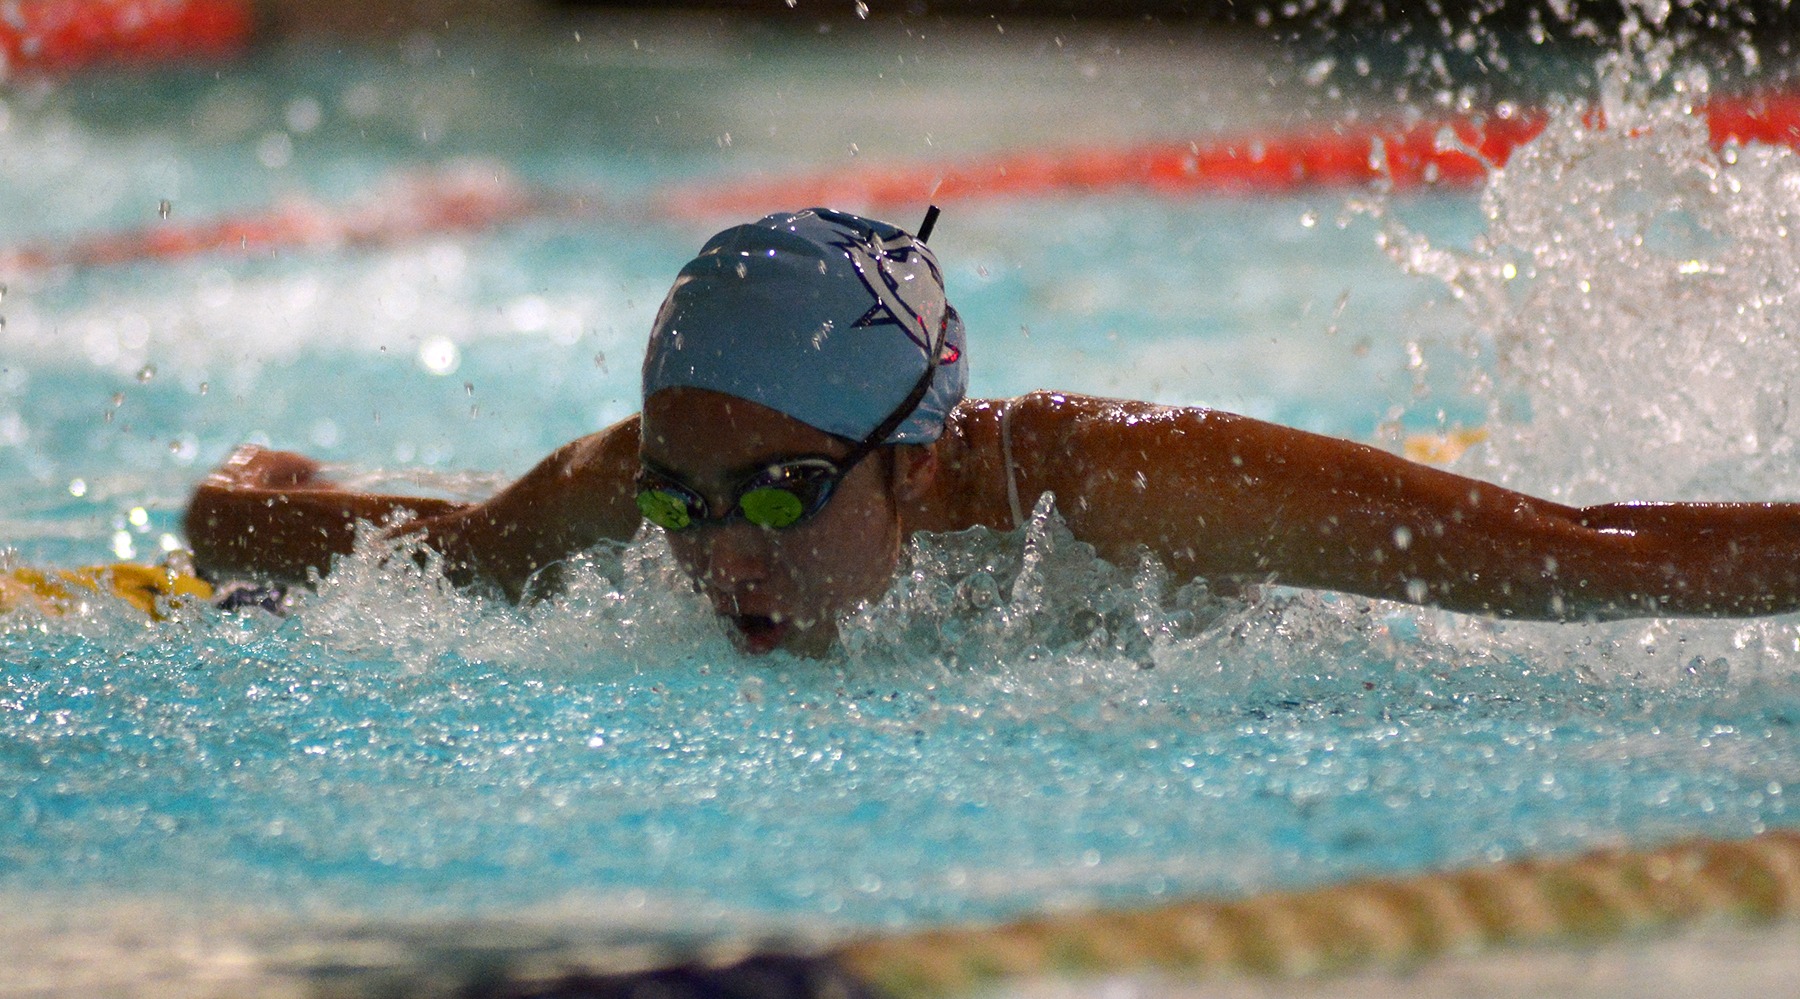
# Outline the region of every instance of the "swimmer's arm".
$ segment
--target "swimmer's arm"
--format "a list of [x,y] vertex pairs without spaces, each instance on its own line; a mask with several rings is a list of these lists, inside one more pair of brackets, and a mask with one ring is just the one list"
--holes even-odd
[[345,490],[320,474],[319,462],[303,455],[246,445],[239,448],[197,487],[185,514],[184,527],[198,573],[204,578],[299,583],[326,572],[333,557],[351,551],[358,522],[383,523],[396,516],[411,517],[441,515],[466,504],[437,499],[379,495]]
[[628,540],[639,524],[631,489],[637,466],[637,420],[636,416],[557,450],[518,480],[481,504],[347,491],[319,475],[317,462],[300,455],[251,447],[242,448],[198,487],[187,511],[185,527],[198,571],[205,577],[300,582],[328,571],[333,557],[352,551],[357,522],[383,523],[398,515],[408,519],[400,529],[444,554],[452,576],[459,584],[488,583],[519,599],[533,575],[554,562],[606,540]]
[[516,601],[526,594],[535,576],[548,567],[604,541],[629,541],[642,521],[635,500],[635,484],[639,463],[639,418],[634,416],[562,447],[506,488],[484,502],[425,516],[405,530],[422,532],[426,543],[445,555],[452,579],[461,584],[477,581],[496,586]]
[[1141,543],[1181,575],[1328,589],[1507,617],[1560,620],[1658,615],[1730,616],[1768,613],[1800,607],[1800,505],[1707,503],[1617,504],[1580,509],[1545,501],[1399,458],[1374,448],[1223,413],[1039,394],[1015,418],[1015,445],[1033,455],[1063,456],[1026,475],[1030,496],[1050,488],[1074,532],[1112,559],[1126,558]]

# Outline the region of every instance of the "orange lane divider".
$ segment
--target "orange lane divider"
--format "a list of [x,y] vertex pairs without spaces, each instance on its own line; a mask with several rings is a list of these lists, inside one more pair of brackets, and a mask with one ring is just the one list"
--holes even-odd
[[1195,142],[1159,143],[1119,148],[1089,147],[1002,154],[958,163],[926,163],[721,183],[707,182],[665,192],[658,204],[667,211],[687,217],[754,213],[756,206],[813,204],[876,207],[955,202],[1000,196],[1065,195],[1129,188],[1172,194],[1234,193],[1267,194],[1305,188],[1359,186],[1384,176],[1374,144],[1379,139],[1396,190],[1431,182],[1463,186],[1487,176],[1482,161],[1457,149],[1439,150],[1439,137],[1448,127],[1460,142],[1496,164],[1543,130],[1544,120],[1533,114],[1475,124],[1471,121],[1426,123],[1402,129],[1342,128]]
[[[767,211],[771,206],[813,204],[887,208],[995,197],[1091,193],[1122,188],[1172,194],[1267,194],[1322,187],[1356,187],[1384,180],[1400,192],[1429,186],[1464,187],[1486,179],[1488,164],[1503,165],[1515,149],[1539,135],[1548,122],[1545,114],[1517,111],[1510,115],[1400,125],[1319,128],[1286,134],[1231,137],[1202,142],[1158,143],[1121,148],[1075,148],[1004,154],[958,163],[925,163],[686,185],[665,191],[657,201],[659,208],[682,217],[734,217]],[[1706,111],[1713,142],[1800,144],[1800,95],[1772,95],[1714,102]]]
[[[668,187],[640,201],[657,213],[700,220],[754,216],[785,206],[816,204],[878,210],[1006,196],[1062,196],[1128,188],[1180,195],[1281,193],[1304,188],[1361,186],[1384,179],[1400,192],[1428,186],[1467,186],[1485,179],[1489,165],[1503,165],[1515,149],[1539,135],[1548,120],[1540,113],[1382,127],[1339,128],[1210,142],[1025,152],[970,161],[826,172],[783,178],[715,180]],[[593,215],[606,205],[593,196],[532,190],[495,164],[465,163],[401,175],[359,202],[339,207],[301,198],[242,215],[190,223],[165,220],[139,229],[81,237],[59,243],[0,249],[0,274],[62,266],[98,266],[144,260],[166,260],[213,252],[268,255],[280,249],[335,248],[387,245],[443,234],[480,231],[529,217]],[[1713,144],[1758,142],[1800,147],[1800,94],[1716,101],[1705,110]]]
[[102,64],[155,62],[174,59],[231,57],[246,51],[256,24],[250,0],[6,0],[0,3],[0,80],[12,71],[65,72]]
[[70,242],[0,249],[0,274],[62,266],[88,267],[148,260],[170,260],[211,252],[231,252],[251,256],[268,256],[281,249],[328,249],[391,245],[442,234],[483,231],[530,216],[556,212],[575,213],[590,206],[586,198],[547,195],[524,186],[507,171],[493,164],[457,163],[429,171],[400,174],[354,204],[334,206],[296,197],[270,209],[189,224],[165,222],[134,230],[78,238]]

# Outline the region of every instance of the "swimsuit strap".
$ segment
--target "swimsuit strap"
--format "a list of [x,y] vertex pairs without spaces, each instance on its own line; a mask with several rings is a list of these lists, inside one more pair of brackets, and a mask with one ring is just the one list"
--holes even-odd
[[1012,517],[1012,526],[1015,530],[1025,522],[1025,517],[1021,506],[1015,474],[1010,431],[1010,415],[1017,398],[1011,398],[1004,401],[1001,406],[1000,425],[1002,452],[1007,496]]

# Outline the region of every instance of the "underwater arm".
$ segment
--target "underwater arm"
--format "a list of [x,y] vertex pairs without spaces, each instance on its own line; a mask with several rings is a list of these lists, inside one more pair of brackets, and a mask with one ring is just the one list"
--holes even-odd
[[1026,453],[1064,456],[1026,479],[1031,490],[1052,489],[1073,532],[1110,558],[1124,558],[1142,544],[1182,575],[1328,589],[1506,617],[1561,620],[1663,615],[1735,616],[1800,608],[1800,505],[1707,503],[1615,504],[1579,510],[1408,461],[1374,448],[1225,413],[1060,396],[1027,397],[1031,419],[1017,419],[1017,446],[1033,435]]
[[452,578],[460,584],[489,582],[517,600],[533,575],[546,566],[606,539],[629,539],[640,521],[631,492],[637,465],[637,420],[636,416],[559,449],[505,489],[481,504],[346,491],[318,474],[318,463],[304,456],[248,446],[240,449],[198,487],[186,513],[185,527],[199,573],[207,577],[299,582],[328,571],[332,557],[352,551],[358,522],[381,524],[398,515],[407,519],[397,532],[415,536],[444,555]]

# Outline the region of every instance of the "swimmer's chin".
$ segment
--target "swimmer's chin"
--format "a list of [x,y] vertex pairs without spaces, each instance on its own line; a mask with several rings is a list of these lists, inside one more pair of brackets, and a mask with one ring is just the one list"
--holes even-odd
[[802,656],[817,658],[826,656],[837,641],[836,627],[829,623],[812,622],[775,615],[731,614],[723,616],[734,644],[742,651],[754,655],[763,655],[779,650]]

